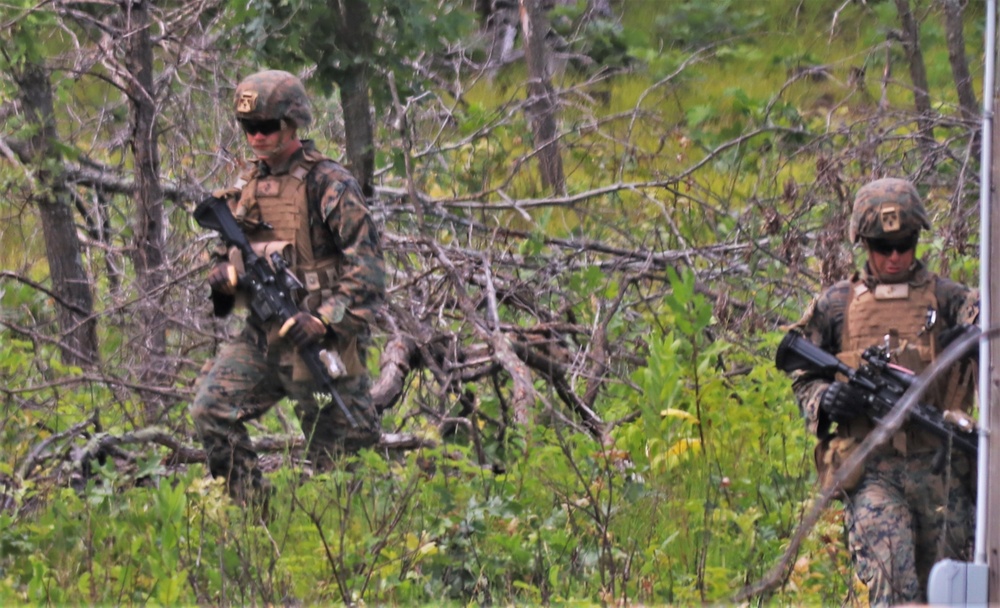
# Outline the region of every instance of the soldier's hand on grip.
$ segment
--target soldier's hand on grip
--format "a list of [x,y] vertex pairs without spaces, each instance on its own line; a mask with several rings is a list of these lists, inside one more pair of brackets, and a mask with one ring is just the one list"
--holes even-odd
[[279,332],[280,336],[287,336],[300,348],[302,348],[320,342],[327,332],[327,327],[320,319],[306,312],[299,312],[288,320],[282,327]]
[[839,422],[846,421],[863,414],[865,410],[865,393],[861,390],[843,382],[835,381],[826,388],[821,396],[819,406],[833,421]]
[[221,294],[228,295],[233,295],[236,293],[238,278],[236,268],[227,262],[222,262],[217,264],[210,272],[208,276],[208,282],[212,290]]

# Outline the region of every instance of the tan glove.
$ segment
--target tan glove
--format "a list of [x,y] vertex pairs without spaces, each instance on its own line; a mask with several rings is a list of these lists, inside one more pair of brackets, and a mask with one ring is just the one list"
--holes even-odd
[[227,262],[222,262],[217,264],[210,272],[208,276],[208,282],[212,290],[221,294],[228,295],[234,295],[237,289],[238,279],[236,268],[231,264]]
[[300,312],[288,319],[279,331],[279,336],[283,337],[288,336],[300,349],[310,345],[320,342],[327,335],[327,326],[318,318],[306,312]]

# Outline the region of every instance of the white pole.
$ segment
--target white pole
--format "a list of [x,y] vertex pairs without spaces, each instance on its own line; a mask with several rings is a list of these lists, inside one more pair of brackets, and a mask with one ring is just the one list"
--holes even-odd
[[[980,202],[980,303],[979,324],[984,333],[990,326],[990,266],[989,251],[992,155],[992,130],[995,66],[996,0],[987,0],[985,44],[985,66],[983,82],[983,109],[981,139]],[[977,484],[976,525],[974,551],[974,564],[987,564],[987,549],[986,545],[989,483],[988,466],[990,403],[990,346],[988,341],[982,341],[979,346],[979,384],[980,428]]]

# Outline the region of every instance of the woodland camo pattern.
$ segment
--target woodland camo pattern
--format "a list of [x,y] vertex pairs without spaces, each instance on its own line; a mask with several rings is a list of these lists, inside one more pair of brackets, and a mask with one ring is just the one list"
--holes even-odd
[[849,231],[849,237],[852,243],[857,243],[860,238],[877,239],[891,239],[904,237],[924,229],[930,229],[930,221],[916,189],[909,181],[895,178],[884,178],[868,183],[859,190],[855,198]]
[[308,97],[300,80],[290,73],[279,70],[267,70],[249,76],[238,85],[234,95],[234,111],[238,119],[255,120],[287,120],[294,126],[301,129],[311,125],[312,117]]
[[[848,543],[857,575],[868,586],[871,606],[887,606],[902,603],[923,601],[929,572],[935,562],[943,558],[966,559],[974,530],[973,477],[970,464],[964,454],[951,450],[945,463],[933,462],[937,452],[901,454],[888,445],[869,458],[859,485],[843,496]],[[845,313],[853,293],[853,281],[845,280],[832,285],[818,297],[795,327],[812,343],[833,354],[840,353]],[[978,309],[977,292],[948,279],[937,277],[935,293],[939,307],[937,323],[946,329],[961,323],[974,323]],[[821,438],[828,436],[829,430],[819,407],[820,396],[830,383],[830,379],[799,372],[794,378],[793,389],[809,430]],[[924,283],[933,277],[918,260],[911,274],[911,283]],[[876,280],[865,271],[854,278],[874,287]]]

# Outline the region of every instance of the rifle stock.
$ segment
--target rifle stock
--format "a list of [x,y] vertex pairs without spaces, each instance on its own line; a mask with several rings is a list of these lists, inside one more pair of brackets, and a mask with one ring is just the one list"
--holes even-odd
[[[246,274],[241,278],[239,286],[249,294],[249,305],[254,314],[264,323],[275,319],[280,326],[300,311],[294,300],[294,293],[303,286],[288,269],[284,259],[277,253],[272,254],[270,262],[255,253],[248,239],[237,223],[225,201],[215,197],[208,197],[198,204],[193,214],[197,223],[204,228],[217,231],[226,245],[236,247],[242,255]],[[299,353],[313,377],[331,397],[353,428],[359,428],[359,424],[336,389],[321,357],[323,350],[318,343],[299,349]]]
[[[867,362],[856,370],[807,340],[793,329],[784,337],[777,350],[775,360],[776,368],[786,372],[804,370],[834,379],[836,374],[840,373],[847,377],[849,383],[865,392],[869,416],[877,423],[890,412],[906,391],[913,383],[917,376],[904,368],[890,364],[882,349],[875,347],[868,348],[861,357]],[[950,441],[954,446],[973,457],[978,456],[978,438],[975,429],[964,429],[947,422],[939,409],[924,403],[917,403],[909,413],[908,420],[923,430],[946,442]]]
[[777,349],[775,362],[778,369],[787,372],[806,370],[823,373],[832,377],[838,372],[848,376],[851,374],[851,368],[842,362],[835,356],[825,351],[802,337],[798,332],[790,331],[783,339]]

